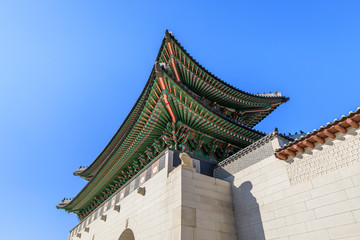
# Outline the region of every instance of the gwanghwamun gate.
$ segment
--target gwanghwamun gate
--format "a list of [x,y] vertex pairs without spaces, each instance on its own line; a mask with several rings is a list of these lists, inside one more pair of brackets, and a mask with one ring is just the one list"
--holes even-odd
[[56,207],[76,214],[80,222],[69,233],[68,240],[192,240],[275,239],[279,240],[338,239],[360,239],[360,108],[310,133],[284,136],[276,130],[264,134],[253,127],[289,99],[278,92],[263,94],[248,93],[228,84],[208,71],[193,58],[174,37],[171,32],[166,31],[153,68],[140,96],[122,124],[106,147],[89,166],[77,169],[73,174],[89,181],[86,185],[74,198],[62,200]]

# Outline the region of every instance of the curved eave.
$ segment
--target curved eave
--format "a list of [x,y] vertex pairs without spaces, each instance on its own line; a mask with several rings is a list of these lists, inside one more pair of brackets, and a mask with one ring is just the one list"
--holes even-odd
[[78,173],[77,175],[85,179],[91,178],[94,174],[100,167],[103,162],[108,158],[112,156],[117,148],[122,142],[132,128],[141,112],[141,110],[145,103],[146,97],[144,97],[148,91],[151,86],[151,78],[153,70],[142,92],[131,110],[124,121],[110,141],[107,145],[99,155],[92,163],[92,164],[83,171]]
[[203,71],[207,74],[212,78],[220,83],[226,87],[240,94],[242,94],[251,97],[260,101],[264,100],[265,101],[271,99],[276,99],[280,101],[280,102],[287,101],[288,98],[283,96],[262,96],[257,94],[253,94],[239,89],[227,83],[216,76],[204,67],[191,56],[172,34],[170,34],[171,38],[178,47],[183,51],[185,55]]
[[253,123],[246,124],[250,127],[254,127],[255,126],[263,120],[271,113],[277,108],[284,103],[286,103],[290,99],[288,97],[281,99],[281,102],[277,105],[274,107],[272,107],[268,110],[260,113],[264,113],[265,114],[261,114],[259,118],[259,115],[255,113],[256,114],[248,114],[253,116],[250,117],[254,119],[252,122]]
[[89,178],[84,178],[86,177],[82,176],[82,173],[88,168],[84,167],[83,168],[79,168],[74,172],[73,173],[74,176],[79,176],[84,179],[87,180],[89,180]]
[[[117,149],[116,154],[111,157],[107,157],[106,159],[97,170],[94,175],[90,180],[84,187],[68,204],[61,206],[61,208],[69,211],[73,212],[80,209],[83,204],[79,207],[80,202],[88,201],[83,199],[90,199],[98,193],[104,187],[105,187],[116,173],[121,170],[121,168],[129,164],[129,159],[125,159],[125,161],[120,161],[125,156],[128,149],[122,145]],[[138,133],[132,132],[125,137],[124,144],[130,144],[133,142],[128,138],[136,138],[142,133],[148,131],[146,126]],[[144,148],[148,141],[147,137],[144,143],[138,148]],[[137,150],[131,150],[131,156],[137,155]],[[154,84],[154,78],[150,76],[151,86],[155,85]],[[143,107],[141,116],[145,115]],[[155,126],[150,120],[146,123],[152,124]],[[167,116],[165,111],[162,111],[163,114]],[[149,96],[150,91],[145,95]],[[156,110],[154,110],[153,114],[156,114]],[[148,96],[144,101],[148,100]],[[153,130],[151,130],[150,133],[151,135]],[[120,150],[124,153],[119,153]],[[149,89],[153,89],[153,87]]]
[[71,201],[72,200],[64,200],[66,199],[60,201],[60,203],[55,207],[58,209],[62,209],[68,205]]
[[[60,207],[69,211],[74,211],[79,210],[86,205],[84,197],[80,197],[83,195],[87,196],[86,199],[91,199],[103,189],[106,185],[110,183],[112,177],[109,172],[109,166],[113,166],[113,163],[108,162],[111,160],[113,162],[118,161],[116,158],[112,159],[108,158],[100,167],[96,172],[92,178],[87,184],[72,201],[65,205],[63,205]],[[199,104],[211,114],[216,116],[222,119],[223,121],[231,123],[235,128],[244,129],[253,133],[254,133],[253,142],[259,139],[265,135],[264,133],[257,131],[239,123],[227,118],[216,112],[199,101],[191,94],[192,93],[179,83],[171,78],[168,74],[167,77],[172,80],[173,84],[177,84],[180,89],[183,90],[186,95],[184,95],[184,99],[186,97],[190,98],[195,101]],[[98,175],[102,172],[106,172],[106,182],[100,182]],[[242,140],[238,139],[238,145],[243,147],[252,143],[250,142],[245,142]],[[129,158],[124,161],[129,162]],[[95,187],[99,190],[94,191]],[[93,182],[96,185],[92,186]],[[117,172],[121,170],[120,167]],[[152,84],[153,88],[156,87]],[[133,155],[137,154],[136,151]],[[231,139],[228,136],[227,139]],[[143,143],[144,146],[147,143]],[[139,146],[140,149],[143,146]],[[83,204],[79,204],[83,201]],[[105,178],[104,176],[100,179]],[[183,119],[179,119],[180,121]]]
[[[136,115],[133,120],[129,124],[128,121],[134,113],[136,108],[140,103],[140,102],[144,103],[144,99],[142,102],[141,100],[143,97],[146,91],[149,87],[149,85],[151,81],[150,79],[154,73],[154,69],[152,69],[152,71],[148,80],[142,92],[124,121],[110,141],[107,145],[94,161],[91,164],[87,169],[77,175],[85,179],[89,179],[94,176],[94,174],[105,160],[105,158],[109,156],[107,153],[109,152],[113,152],[119,144],[119,140],[118,142],[117,139],[122,130],[128,126],[133,126],[135,120],[136,122]],[[157,55],[157,59],[160,57],[162,49],[163,49],[164,45],[164,38],[163,40],[160,48]],[[140,111],[139,110],[137,116],[142,112]]]

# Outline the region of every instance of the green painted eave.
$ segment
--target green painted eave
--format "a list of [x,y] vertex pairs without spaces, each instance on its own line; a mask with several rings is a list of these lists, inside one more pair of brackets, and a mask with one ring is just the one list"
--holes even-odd
[[[147,98],[137,103],[138,104],[145,102],[144,106],[137,121],[133,124],[133,128],[129,132],[127,136],[123,136],[124,140],[111,156],[107,157],[95,174],[79,194],[67,205],[62,208],[68,211],[75,211],[83,209],[97,195],[104,191],[108,185],[112,182],[119,172],[138,158],[140,154],[158,138],[162,135],[167,123],[171,122],[171,118],[164,106],[161,96],[164,91],[160,92],[156,78],[152,77],[148,94],[146,94]],[[220,115],[200,102],[187,90],[171,77],[164,73],[164,78],[168,87],[167,92],[170,103],[176,115],[177,120],[182,122],[192,129],[206,134],[222,141],[230,143],[241,148],[245,147],[264,136],[264,134],[228,119]],[[139,127],[144,122],[143,117],[148,115],[146,123],[149,126]]]

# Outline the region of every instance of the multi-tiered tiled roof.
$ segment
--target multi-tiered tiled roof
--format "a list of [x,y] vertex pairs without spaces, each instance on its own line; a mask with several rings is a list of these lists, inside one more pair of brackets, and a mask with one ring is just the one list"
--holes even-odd
[[191,57],[171,34],[167,30],[153,68],[143,91],[131,111],[110,142],[89,167],[78,169],[74,174],[90,181],[75,198],[57,206],[67,211],[77,213],[81,220],[85,217],[130,179],[148,163],[166,148],[172,148],[188,152],[196,156],[218,162],[262,138],[265,134],[253,129],[255,125],[281,104],[289,100],[277,93],[261,95],[251,94],[240,90],[224,82],[209,72]]

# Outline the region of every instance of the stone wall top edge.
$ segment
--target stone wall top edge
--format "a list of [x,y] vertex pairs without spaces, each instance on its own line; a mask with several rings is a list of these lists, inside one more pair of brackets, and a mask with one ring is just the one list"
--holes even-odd
[[221,168],[235,161],[240,159],[256,149],[260,148],[266,144],[277,138],[282,140],[285,141],[289,141],[288,139],[284,138],[279,134],[275,133],[274,134],[270,133],[262,139],[261,139],[245,148],[234,154],[228,158],[222,161],[219,165],[214,171],[216,171]]
[[173,149],[167,148],[156,156],[156,157],[145,166],[125,184],[118,189],[101,204],[96,208],[86,217],[70,230],[69,233],[70,233],[85,221],[89,218],[87,217],[93,214],[93,213],[97,211],[105,205],[106,205],[109,199],[111,199],[116,196],[120,192],[132,183],[138,177],[150,168],[151,168],[154,163],[162,157],[169,153],[169,152],[173,152],[177,150]]

